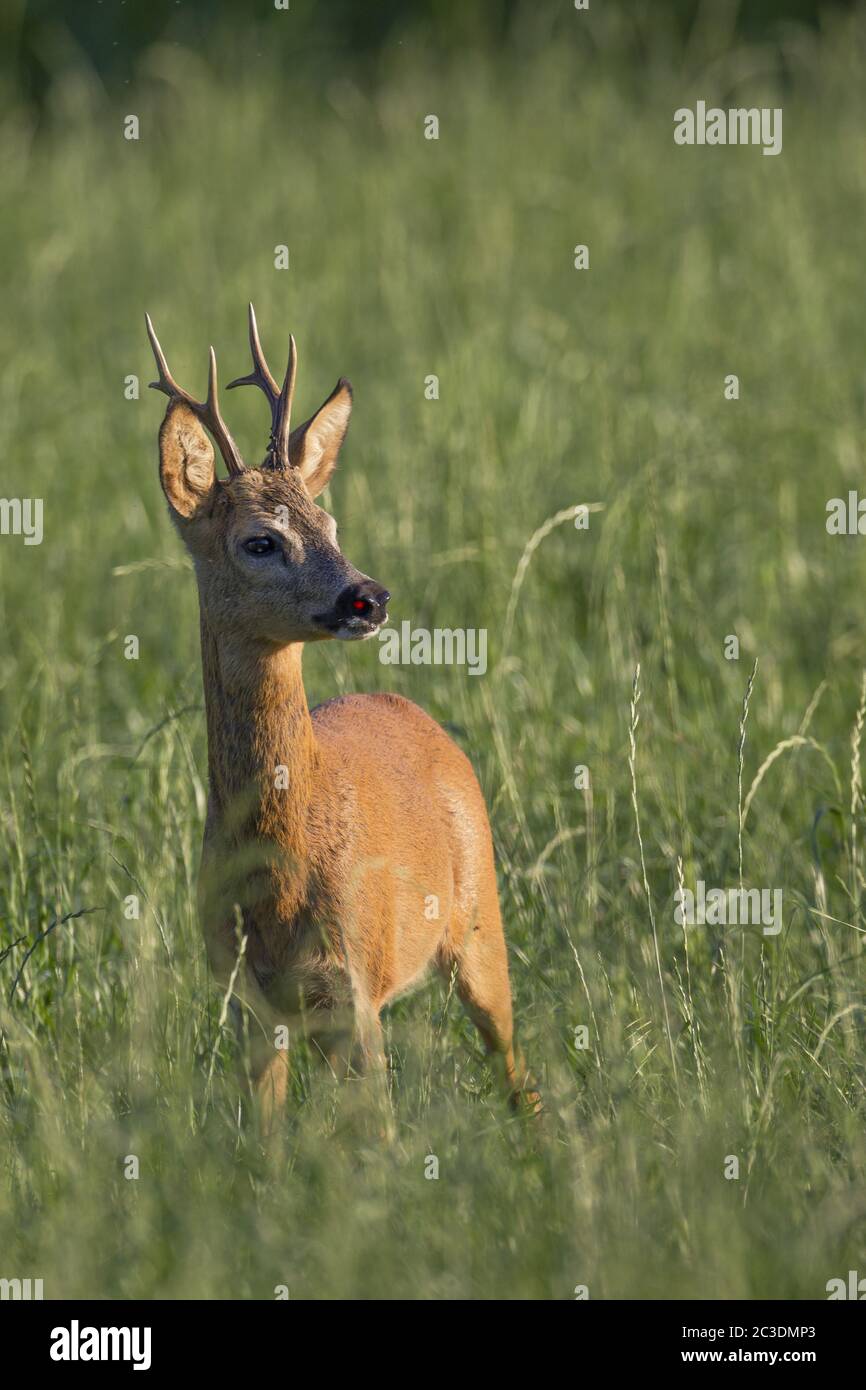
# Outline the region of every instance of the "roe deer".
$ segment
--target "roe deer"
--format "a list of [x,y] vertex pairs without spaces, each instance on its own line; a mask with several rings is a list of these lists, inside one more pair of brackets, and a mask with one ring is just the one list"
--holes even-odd
[[[512,1007],[491,837],[484,800],[469,761],[438,724],[412,702],[392,694],[347,695],[308,710],[301,674],[303,643],[333,638],[350,641],[373,637],[387,618],[388,590],[353,567],[340,552],[334,519],[312,501],[327,486],[348,428],[353,392],[344,378],[308,421],[289,431],[297,358],[293,337],[282,389],[267,368],[251,304],[248,327],[254,371],[230,385],[255,384],[271,406],[271,435],[262,466],[247,468],[220,414],[213,347],[206,402],[197,402],[174,381],[150,320],[146,321],[160,380],[150,384],[171,398],[159,435],[160,478],[173,520],[192,558],[198,583],[203,680],[207,721],[209,793],[200,883],[200,906],[209,959],[218,981],[231,984],[262,1029],[251,1048],[252,1075],[267,1132],[286,1095],[288,1058],[274,1046],[274,1026],[308,1010],[314,1023],[349,1005],[363,1061],[384,1067],[379,1012],[434,965],[450,978],[490,1052],[500,1056],[512,1101],[538,1107],[537,1095],[525,1089],[512,1046]],[[226,461],[228,478],[217,478],[213,448],[202,426],[207,426]],[[241,909],[247,951],[239,968],[235,904]]]

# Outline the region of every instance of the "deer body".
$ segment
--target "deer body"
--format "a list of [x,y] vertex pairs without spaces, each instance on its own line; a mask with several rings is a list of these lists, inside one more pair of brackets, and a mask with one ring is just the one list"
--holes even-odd
[[[252,1068],[268,1126],[284,1098],[288,1073],[285,1052],[275,1049],[273,1029],[305,1013],[313,1027],[351,1011],[363,1061],[382,1066],[380,1009],[435,967],[451,978],[490,1051],[500,1056],[511,1096],[521,1094],[512,1044],[511,999],[490,829],[482,794],[468,759],[435,721],[403,697],[385,694],[343,696],[308,711],[302,676],[303,643],[328,637],[354,641],[377,633],[390,595],[341,556],[332,519],[312,502],[333,471],[351,410],[351,390],[342,380],[318,412],[291,434],[288,421],[296,360],[294,341],[282,392],[266,368],[251,307],[250,339],[256,371],[244,381],[260,385],[271,402],[273,427],[268,455],[261,469],[246,468],[218,413],[214,354],[207,403],[195,402],[174,383],[148,320],[162,388],[172,398],[160,434],[161,480],[175,521],[193,557],[199,587],[203,676],[208,734],[209,796],[200,888],[201,912],[209,958],[218,980],[235,979],[235,991],[253,1012]],[[230,469],[226,480],[216,478],[212,448],[200,422],[211,428]],[[237,903],[245,937],[242,977],[238,978]]]

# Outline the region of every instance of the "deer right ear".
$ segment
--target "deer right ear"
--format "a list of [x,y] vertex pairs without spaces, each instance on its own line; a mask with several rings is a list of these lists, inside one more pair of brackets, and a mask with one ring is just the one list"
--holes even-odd
[[352,388],[347,379],[341,378],[333,391],[314,416],[293,430],[289,438],[289,455],[292,466],[296,468],[311,497],[315,498],[323,491],[335,469],[338,455],[346,435],[352,408]]
[[208,500],[216,484],[214,451],[208,436],[193,411],[181,401],[173,401],[169,406],[159,433],[160,477],[163,490],[171,508],[178,516],[186,520],[192,519]]

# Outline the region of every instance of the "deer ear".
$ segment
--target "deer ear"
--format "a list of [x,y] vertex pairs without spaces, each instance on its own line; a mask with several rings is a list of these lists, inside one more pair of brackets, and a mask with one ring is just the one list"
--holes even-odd
[[207,500],[216,484],[216,478],[213,447],[203,427],[192,410],[181,401],[174,401],[169,406],[159,433],[160,465],[160,477],[164,493],[172,510],[182,518],[191,519]]
[[310,496],[314,498],[325,488],[335,468],[338,454],[346,435],[352,408],[352,387],[345,378],[341,378],[331,395],[310,419],[292,431],[289,441],[289,456],[292,466],[297,468]]

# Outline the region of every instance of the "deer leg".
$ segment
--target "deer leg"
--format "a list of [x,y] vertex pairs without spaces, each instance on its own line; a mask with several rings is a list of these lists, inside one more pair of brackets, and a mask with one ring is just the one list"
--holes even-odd
[[356,1027],[353,1009],[340,1005],[316,1007],[308,1016],[307,1035],[313,1050],[330,1070],[335,1078],[345,1080],[352,1067]]
[[245,1031],[249,1041],[248,1063],[256,1109],[258,1113],[263,1137],[270,1142],[277,1131],[285,1107],[289,1077],[289,1060],[282,1029],[288,1027],[287,1019],[279,1017],[250,971],[246,969],[237,983],[231,1009],[238,1027],[243,1009],[247,1010]]
[[263,1136],[268,1140],[275,1134],[285,1107],[289,1075],[289,1067],[287,1053],[270,1045],[263,1045],[261,1049],[254,1047],[251,1067],[256,1104],[259,1112]]
[[353,1050],[357,1072],[368,1079],[374,1101],[374,1113],[378,1118],[378,1138],[392,1143],[395,1137],[394,1116],[388,1086],[388,1068],[384,1048],[382,1027],[378,1011],[373,1004],[356,1000],[354,1045]]
[[463,1005],[479,1032],[487,1052],[498,1064],[512,1106],[516,1109],[529,1109],[534,1115],[541,1112],[541,1097],[530,1083],[521,1055],[515,1052],[513,1042],[512,1006],[506,949],[497,900],[483,913],[479,912],[469,927],[455,956],[443,958],[441,967],[447,978],[456,963],[456,989]]
[[356,1005],[353,1056],[357,1069],[361,1074],[385,1077],[387,1070],[387,1063],[384,1051],[382,1027],[378,1012],[372,1004]]

